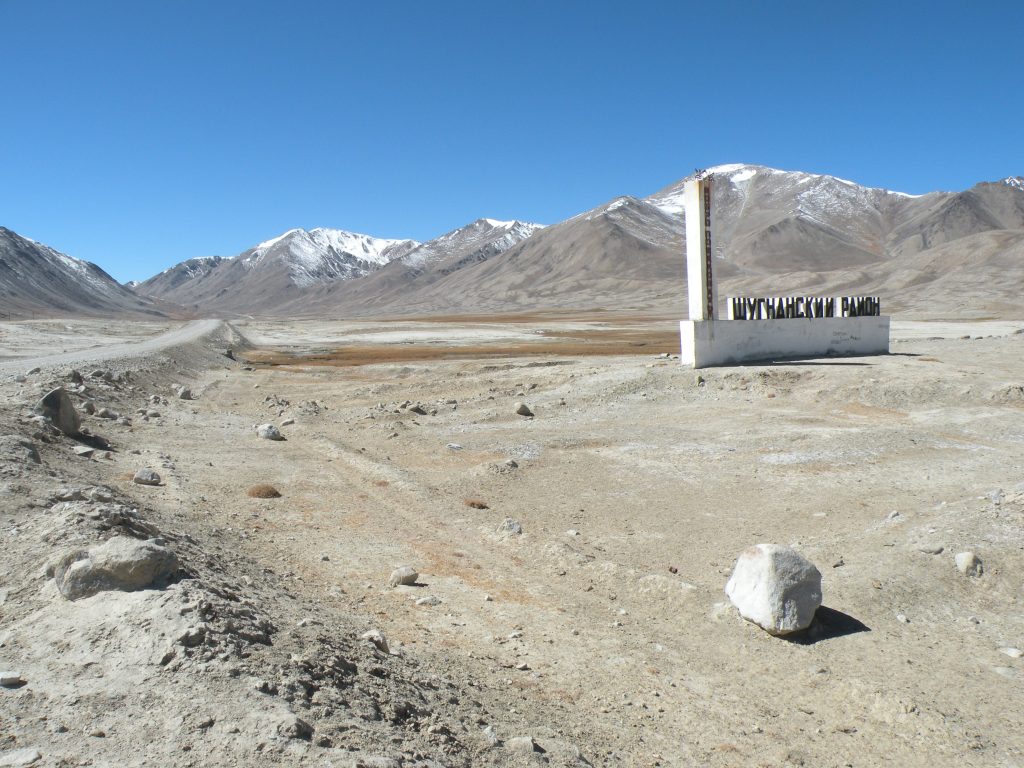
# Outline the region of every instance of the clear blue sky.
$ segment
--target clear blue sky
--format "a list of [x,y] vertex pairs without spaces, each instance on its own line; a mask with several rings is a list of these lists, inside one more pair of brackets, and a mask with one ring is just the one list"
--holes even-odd
[[292,227],[332,226],[379,236],[428,239],[482,216],[554,223],[624,193],[643,197],[701,167],[736,161],[836,175],[862,183],[914,193],[965,189],[976,182],[1024,173],[1024,2],[941,0],[770,2],[620,2],[557,0],[502,2],[361,2],[290,0],[0,0],[0,224],[103,267],[119,280],[142,279],[188,257],[234,254]]

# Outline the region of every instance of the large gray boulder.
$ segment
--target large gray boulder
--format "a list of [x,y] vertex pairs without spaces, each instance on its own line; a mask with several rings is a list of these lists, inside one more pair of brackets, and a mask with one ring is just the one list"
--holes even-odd
[[80,429],[80,419],[68,394],[61,386],[44,395],[36,405],[36,411],[46,418],[59,430],[67,436],[78,436]]
[[75,600],[111,590],[134,591],[161,585],[171,579],[178,570],[179,564],[175,553],[154,539],[144,541],[124,536],[115,536],[99,546],[86,550],[76,550],[65,555],[54,565],[53,572],[58,589],[68,600]]
[[810,626],[817,608],[822,604],[821,574],[815,565],[791,548],[775,544],[758,544],[741,552],[731,577],[725,588],[725,592],[744,618],[760,626],[773,635],[783,635],[802,630]]

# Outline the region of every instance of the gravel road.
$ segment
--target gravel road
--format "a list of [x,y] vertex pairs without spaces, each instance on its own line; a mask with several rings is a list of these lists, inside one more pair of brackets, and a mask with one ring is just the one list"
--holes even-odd
[[226,324],[223,320],[210,318],[192,321],[172,330],[144,340],[49,355],[0,361],[0,374],[11,374],[28,370],[34,367],[60,366],[90,364],[128,358],[137,358],[196,341],[223,328]]

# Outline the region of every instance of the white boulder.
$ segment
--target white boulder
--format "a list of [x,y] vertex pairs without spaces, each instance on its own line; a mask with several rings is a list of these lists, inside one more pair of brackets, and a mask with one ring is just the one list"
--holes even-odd
[[415,584],[419,576],[418,572],[410,566],[407,565],[396,568],[392,572],[389,579],[389,585],[393,587],[401,585],[411,585]]
[[154,539],[143,541],[124,536],[115,536],[102,544],[87,550],[75,550],[64,555],[54,566],[53,573],[58,589],[66,599],[75,600],[109,590],[134,591],[156,586],[171,579],[178,570],[179,564],[175,553]]
[[817,608],[822,604],[821,574],[816,566],[793,549],[781,545],[764,543],[750,547],[739,554],[733,573],[725,588],[726,594],[745,619],[757,624],[773,635],[783,635],[806,629],[811,623]]
[[981,560],[974,552],[968,551],[955,554],[955,563],[958,570],[963,574],[970,577],[980,577],[983,573],[983,565]]
[[257,428],[257,434],[259,438],[277,441],[285,440],[276,426],[268,423],[268,424],[259,425]]

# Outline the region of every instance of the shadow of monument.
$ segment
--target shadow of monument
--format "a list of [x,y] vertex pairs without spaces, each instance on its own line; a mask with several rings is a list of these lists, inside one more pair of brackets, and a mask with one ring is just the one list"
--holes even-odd
[[807,645],[812,645],[818,642],[858,633],[872,631],[869,627],[857,619],[849,615],[822,605],[817,610],[811,624],[806,630],[786,636],[785,639],[796,644]]

